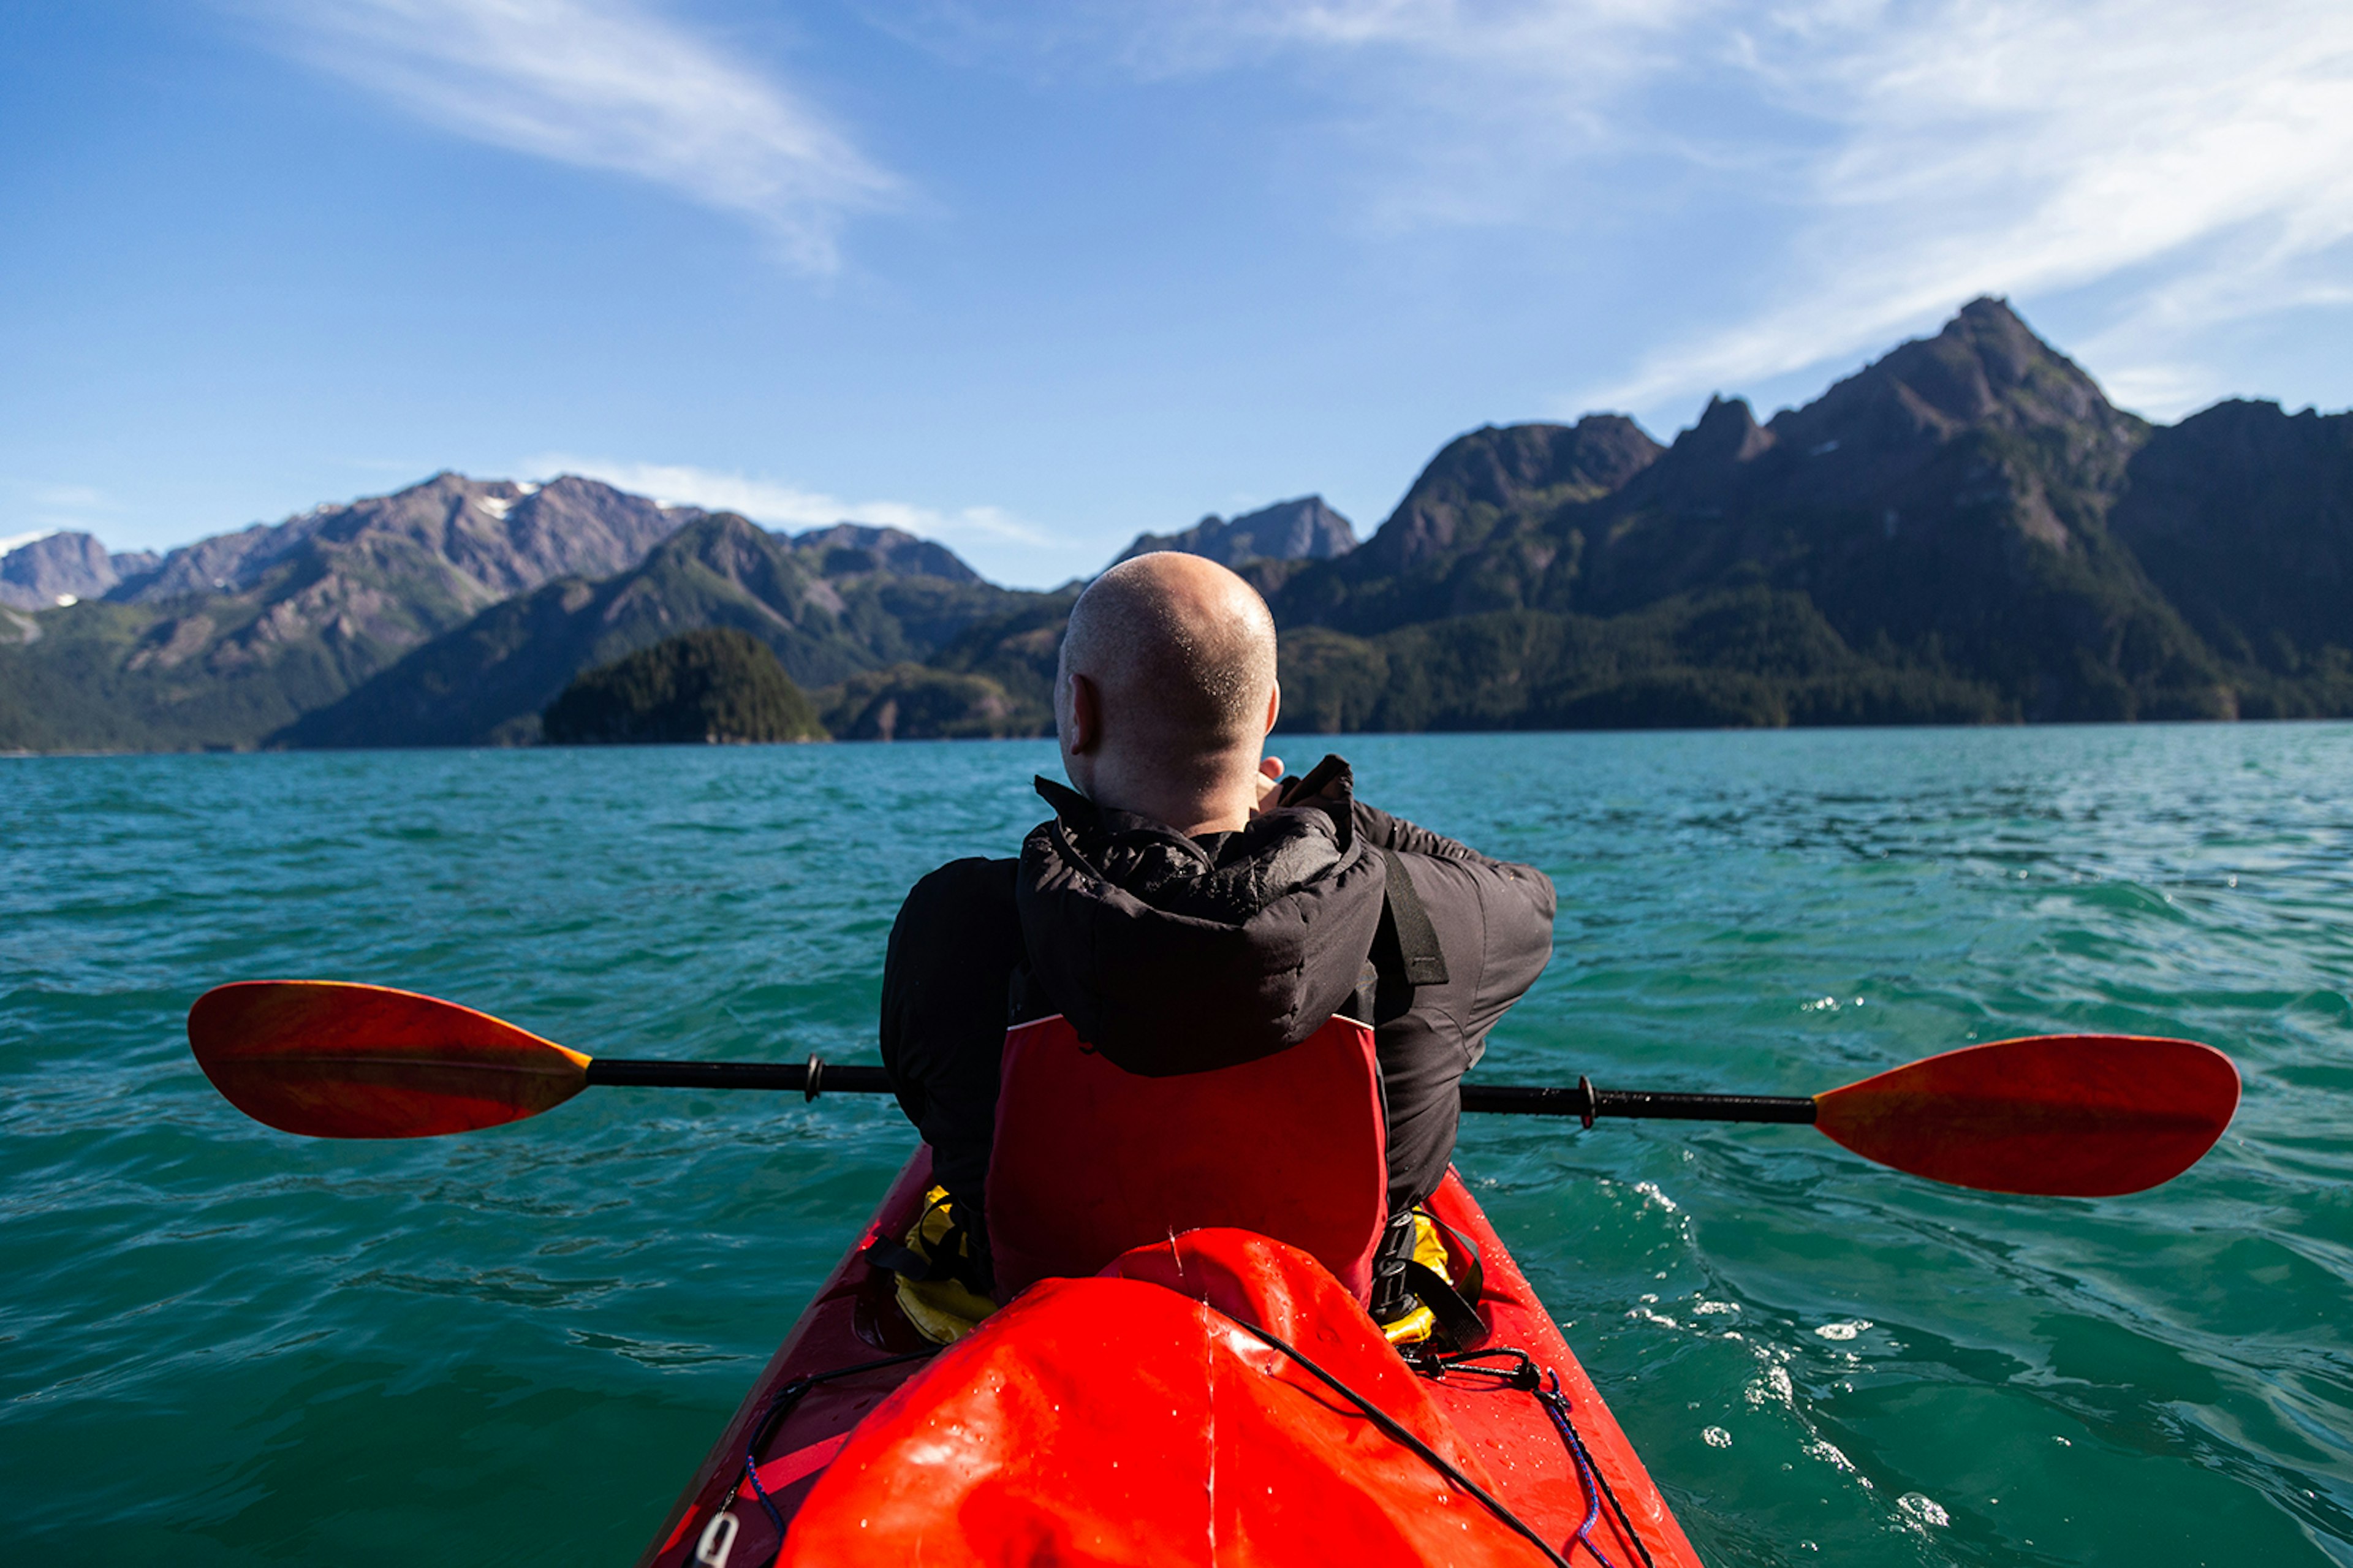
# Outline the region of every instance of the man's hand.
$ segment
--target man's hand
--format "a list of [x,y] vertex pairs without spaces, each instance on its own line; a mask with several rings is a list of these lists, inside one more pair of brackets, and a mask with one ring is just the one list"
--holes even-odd
[[1257,782],[1258,799],[1251,815],[1259,815],[1279,805],[1279,782],[1283,772],[1282,759],[1270,755],[1262,758],[1259,770],[1260,776]]

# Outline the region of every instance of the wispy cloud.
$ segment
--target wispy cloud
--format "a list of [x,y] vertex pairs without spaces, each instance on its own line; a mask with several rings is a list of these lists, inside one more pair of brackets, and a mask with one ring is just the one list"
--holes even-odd
[[[2279,0],[2261,7],[2214,6],[2199,0],[1787,0],[1770,8],[1695,0],[1199,0],[1126,25],[1117,52],[1141,75],[1210,70],[1292,59],[1345,106],[1339,123],[1364,149],[1368,213],[1386,226],[1494,224],[1545,229],[1611,219],[1606,204],[1657,201],[1661,184],[1696,202],[1741,202],[1757,216],[1739,258],[1738,307],[1693,327],[1623,373],[1567,390],[1562,412],[1599,404],[1655,413],[1714,390],[1842,360],[1927,326],[1977,293],[2051,294],[2095,285],[2105,324],[2073,347],[2168,414],[2214,390],[2184,353],[2184,339],[2254,315],[2353,299],[2346,264],[2353,241],[2353,10],[2337,0]],[[1099,27],[1111,11],[1078,0]]]
[[567,472],[598,479],[670,504],[735,511],[760,522],[789,529],[821,527],[845,521],[892,528],[943,542],[1044,548],[1059,543],[1051,536],[998,507],[984,505],[945,510],[887,500],[854,501],[758,477],[682,465],[630,462],[546,453],[525,461],[522,470],[548,477]]
[[2109,324],[2077,347],[2118,384],[2172,414],[2211,390],[2177,359],[2184,336],[2246,317],[2347,296],[2340,249],[2353,234],[2353,12],[2336,5],[2214,8],[2164,0],[2111,0],[2096,5],[1947,4],[1886,13],[1848,45],[1822,48],[1820,24],[1748,38],[1759,89],[1790,103],[1811,102],[1842,134],[1789,193],[1804,216],[1783,267],[1782,296],[1749,318],[1671,345],[1599,397],[1634,405],[1844,356],[1928,322],[1975,293],[2044,293],[2117,280]]
[[748,217],[770,234],[788,260],[812,272],[838,266],[837,235],[844,215],[889,204],[901,189],[895,177],[873,164],[801,94],[723,54],[716,45],[631,0],[248,0],[297,57],[377,92],[407,111],[460,135],[577,166],[615,171],[659,184],[707,206]]

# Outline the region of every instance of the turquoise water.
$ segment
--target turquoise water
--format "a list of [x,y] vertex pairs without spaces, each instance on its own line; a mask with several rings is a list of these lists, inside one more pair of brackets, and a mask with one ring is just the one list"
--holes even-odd
[[[1051,748],[1016,744],[18,760],[0,772],[0,1543],[78,1563],[628,1563],[911,1144],[887,1103],[600,1089],[533,1121],[461,1139],[385,1144],[306,1142],[252,1125],[216,1098],[187,1058],[181,1019],[200,990],[228,979],[296,974],[384,982],[459,999],[594,1053],[868,1060],[883,939],[903,887],[949,856],[1008,852],[1041,809],[1026,786]],[[1499,1032],[1482,1077],[1804,1093],[1971,1040],[2066,1029],[2182,1034],[2223,1046],[2246,1075],[2239,1121],[2202,1165],[2156,1194],[2102,1201],[2010,1198],[1936,1187],[1866,1165],[1804,1129],[1475,1123],[1458,1159],[1713,1563],[2353,1563],[2353,726],[1349,739],[1368,798],[1552,873],[1563,894],[1553,968]]]

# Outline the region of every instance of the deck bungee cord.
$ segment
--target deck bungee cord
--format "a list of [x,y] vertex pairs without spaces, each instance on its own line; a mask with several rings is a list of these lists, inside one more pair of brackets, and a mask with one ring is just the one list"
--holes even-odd
[[1377,1427],[1493,1513],[1504,1525],[1536,1546],[1558,1568],[1569,1568],[1567,1558],[1510,1509],[1377,1405],[1282,1339],[1256,1324],[1229,1313],[1220,1313],[1226,1320],[1274,1350],[1340,1394]]
[[[1506,1505],[1464,1474],[1369,1399],[1266,1329],[1230,1313],[1219,1315],[1279,1352],[1347,1400],[1378,1428],[1491,1511],[1502,1522],[1542,1550],[1553,1563],[1564,1568],[1581,1546],[1604,1568],[1618,1567],[1590,1537],[1606,1498],[1627,1540],[1633,1544],[1646,1568],[1656,1568],[1650,1551],[1577,1431],[1568,1400],[1554,1369],[1540,1370],[1534,1357],[1525,1350],[1505,1346],[1404,1355],[1417,1374],[1441,1382],[1448,1373],[1487,1376],[1532,1395],[1546,1412],[1570,1456],[1588,1504],[1587,1516],[1564,1550],[1555,1548]],[[1506,1369],[1479,1363],[1507,1357],[1514,1363]]]
[[[1585,1546],[1607,1568],[1617,1568],[1589,1538],[1605,1497],[1627,1540],[1631,1542],[1647,1568],[1656,1568],[1648,1546],[1590,1454],[1574,1422],[1570,1403],[1560,1384],[1556,1369],[1540,1370],[1535,1358],[1526,1351],[1514,1347],[1494,1347],[1406,1356],[1418,1373],[1440,1381],[1450,1372],[1487,1376],[1530,1394],[1545,1409],[1571,1456],[1588,1503],[1588,1514],[1571,1543]],[[1516,1363],[1508,1369],[1477,1364],[1504,1356]]]

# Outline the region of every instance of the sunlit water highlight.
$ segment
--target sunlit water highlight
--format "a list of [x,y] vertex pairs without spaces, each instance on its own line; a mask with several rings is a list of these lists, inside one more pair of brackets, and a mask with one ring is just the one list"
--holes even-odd
[[[200,990],[232,977],[332,976],[404,985],[468,1002],[594,1053],[869,1060],[883,938],[905,885],[952,855],[1008,852],[1042,810],[1027,786],[1048,745],[972,745],[17,760],[0,776],[0,1537],[16,1561],[628,1563],[911,1144],[888,1103],[601,1089],[535,1121],[464,1139],[399,1144],[302,1142],[243,1121],[192,1068],[180,1020]],[[1870,1167],[1803,1129],[1475,1123],[1458,1160],[1713,1563],[2353,1563],[2353,726],[1349,739],[1368,797],[1554,875],[1563,893],[1555,964],[1500,1031],[1482,1076],[1801,1094],[1970,1040],[2069,1029],[2189,1035],[2231,1050],[2247,1080],[2240,1120],[2205,1163],[2158,1193],[2101,1202],[2000,1197],[1932,1186]]]

